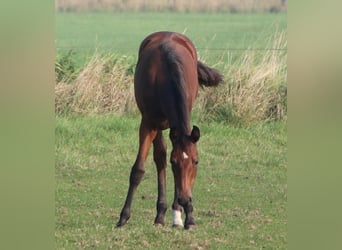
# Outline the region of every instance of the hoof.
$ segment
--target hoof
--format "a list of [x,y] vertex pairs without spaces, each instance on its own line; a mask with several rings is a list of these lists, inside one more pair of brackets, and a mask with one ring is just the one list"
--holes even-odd
[[118,222],[116,225],[116,228],[121,228],[126,224],[124,223]]
[[120,219],[118,223],[116,224],[116,228],[120,228],[124,226],[127,222],[129,218],[125,219]]
[[183,228],[183,223],[182,225],[178,224],[173,224],[172,227],[175,228]]
[[161,217],[157,216],[154,221],[154,225],[157,226],[164,226],[165,225],[165,221],[164,217]]
[[155,222],[154,225],[156,227],[164,227],[164,223]]
[[187,230],[194,230],[196,228],[195,224],[188,224],[183,227]]

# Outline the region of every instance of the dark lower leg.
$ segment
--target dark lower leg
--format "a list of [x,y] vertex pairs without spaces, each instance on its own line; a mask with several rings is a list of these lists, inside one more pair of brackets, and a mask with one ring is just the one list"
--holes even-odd
[[126,223],[130,217],[130,213],[131,205],[135,191],[137,187],[141,181],[145,171],[144,163],[147,157],[150,146],[156,135],[157,131],[149,128],[145,123],[144,119],[142,119],[139,131],[139,149],[137,158],[132,168],[130,175],[129,187],[128,192],[124,206],[120,214],[120,218],[118,224],[117,222],[117,227],[120,227],[126,224]]
[[165,223],[165,214],[167,209],[166,192],[166,144],[162,135],[162,131],[158,131],[158,133],[154,141],[153,140],[154,150],[154,160],[156,164],[157,168],[158,186],[158,198],[156,206],[157,210],[157,214],[154,223],[164,225]]
[[194,219],[192,215],[193,209],[192,203],[190,202],[188,202],[184,207],[185,217],[186,215],[185,222],[185,229],[188,229],[194,226],[195,224],[195,223]]
[[157,210],[157,213],[154,224],[159,224],[164,225],[165,223],[165,216],[167,208],[167,204],[165,190],[165,169],[159,173],[159,170],[158,173],[158,198],[156,206]]
[[133,196],[137,187],[141,181],[145,171],[143,167],[139,167],[137,161],[132,168],[130,176],[130,182],[128,192],[124,206],[120,214],[120,218],[118,223],[117,224],[118,227],[120,227],[126,224],[126,223],[130,217],[130,211],[131,205],[133,198]]

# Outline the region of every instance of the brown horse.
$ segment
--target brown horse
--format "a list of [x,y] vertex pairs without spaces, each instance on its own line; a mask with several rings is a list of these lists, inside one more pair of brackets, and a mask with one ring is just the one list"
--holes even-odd
[[124,226],[130,217],[130,212],[133,195],[145,172],[145,162],[151,145],[153,142],[153,156],[157,167],[158,187],[157,214],[154,223],[164,225],[167,207],[166,194],[166,144],[162,133],[165,129],[170,128],[169,136],[172,143],[171,162],[175,186],[173,206],[173,226],[183,226],[181,212],[183,207],[186,216],[185,221],[186,230],[196,224],[192,215],[193,208],[192,203],[192,191],[197,170],[198,158],[196,143],[200,137],[200,131],[198,127],[190,128],[190,113],[200,85],[209,86],[216,86],[223,80],[219,72],[198,61],[195,47],[191,41],[184,35],[172,32],[158,32],[150,35],[143,40],[139,49],[139,55],[134,78],[135,98],[142,117],[139,132],[139,149],[137,157],[130,174],[128,194],[117,225],[119,227]]

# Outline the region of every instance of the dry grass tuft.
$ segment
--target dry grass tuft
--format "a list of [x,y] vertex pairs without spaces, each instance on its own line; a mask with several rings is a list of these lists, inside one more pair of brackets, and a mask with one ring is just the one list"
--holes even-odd
[[95,54],[86,67],[82,70],[74,81],[70,83],[60,82],[55,85],[55,109],[57,113],[70,114],[68,113],[91,114],[98,114],[114,112],[116,113],[131,112],[133,111],[135,107],[134,102],[133,83],[133,77],[126,73],[128,66],[125,61],[126,57],[122,57],[117,60],[113,61],[115,57],[114,55],[104,57],[97,54]]
[[[262,56],[258,56],[258,51],[251,50],[244,53],[240,59],[232,64],[229,63],[225,65],[223,72],[226,83],[220,87],[215,89],[206,89],[200,92],[198,108],[201,112],[201,119],[208,120],[212,120],[225,121],[237,124],[250,124],[258,121],[286,119],[287,109],[287,105],[286,101],[287,93],[287,77],[286,50],[281,51],[277,50],[265,51]],[[286,48],[286,42],[285,33],[279,33],[270,42],[272,48]]]
[[259,11],[276,12],[286,10],[287,0],[257,0],[259,1],[251,0],[213,0],[209,1],[205,0],[151,0],[147,1],[143,0],[131,0],[127,1],[117,0],[55,0],[55,6],[56,10],[61,11],[166,11],[189,12],[255,12]]

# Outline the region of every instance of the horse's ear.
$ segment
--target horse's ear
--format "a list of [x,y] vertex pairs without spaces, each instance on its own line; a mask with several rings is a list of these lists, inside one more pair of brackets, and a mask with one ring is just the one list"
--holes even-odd
[[200,136],[200,130],[197,126],[193,126],[192,132],[191,133],[190,138],[193,143],[195,143],[199,140]]
[[170,127],[170,131],[169,136],[171,141],[173,142],[177,140],[178,134],[176,130],[177,129],[171,128]]

